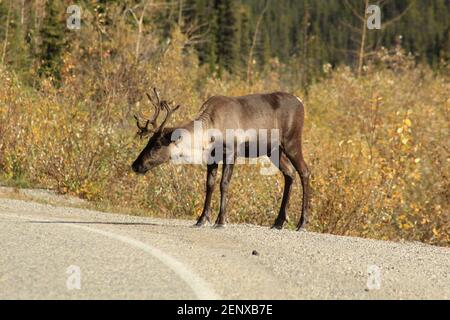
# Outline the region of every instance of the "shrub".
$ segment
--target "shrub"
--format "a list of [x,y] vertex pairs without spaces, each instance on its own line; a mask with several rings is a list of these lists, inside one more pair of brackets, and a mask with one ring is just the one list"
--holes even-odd
[[[149,41],[148,53],[136,62],[133,44],[134,35],[119,23],[113,26],[118,34],[100,48],[89,47],[89,39],[74,40],[73,50],[63,57],[62,85],[55,89],[49,80],[42,80],[39,89],[24,87],[14,74],[3,68],[0,72],[0,176],[3,181],[24,181],[30,185],[38,185],[110,205],[137,209],[150,215],[191,219],[200,214],[203,204],[205,167],[164,165],[142,178],[130,173],[129,166],[146,142],[134,139],[133,114],[139,111],[150,112],[142,98],[152,85],[159,86],[163,95],[183,104],[183,109],[175,116],[174,123],[194,117],[204,99],[213,94],[235,95],[280,89],[294,91],[305,99],[307,112],[305,134],[306,159],[312,171],[313,195],[309,229],[313,231],[393,240],[406,239],[448,246],[450,242],[448,158],[449,80],[446,74],[436,75],[424,67],[414,67],[406,63],[388,64],[369,68],[363,77],[357,79],[347,67],[328,72],[326,79],[311,86],[307,98],[296,86],[283,80],[279,70],[283,70],[276,61],[267,73],[254,76],[252,84],[228,75],[207,77],[205,71],[197,66],[197,57],[185,47],[183,35],[175,29],[170,44],[158,45]],[[230,193],[229,214],[230,221],[270,225],[277,215],[282,193],[282,176],[261,176],[255,166],[237,166]],[[290,203],[291,228],[295,225],[302,206],[298,179]],[[212,205],[217,208],[218,191]],[[92,37],[93,33],[83,33],[84,37]]]

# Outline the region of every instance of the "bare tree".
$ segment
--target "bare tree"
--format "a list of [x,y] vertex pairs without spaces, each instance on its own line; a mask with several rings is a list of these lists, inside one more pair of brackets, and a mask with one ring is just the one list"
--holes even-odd
[[[143,22],[145,15],[147,7],[152,1],[144,0],[142,2],[132,8],[127,8],[125,12],[125,13],[130,12],[137,25],[137,37],[135,49],[135,62],[137,63],[139,59],[141,42],[143,30]],[[138,15],[136,12],[140,7],[140,12]]]
[[259,30],[260,26],[261,23],[265,13],[267,10],[271,0],[267,0],[265,5],[258,18],[253,36],[252,43],[249,53],[247,63],[247,82],[250,83],[251,79],[251,70],[253,58],[253,55],[257,40]]
[[10,0],[9,3],[7,15],[5,30],[5,37],[3,45],[3,49],[2,53],[1,64],[4,64],[4,62],[6,54],[7,47],[9,34],[10,20],[11,15],[12,5],[13,0]]
[[[368,21],[368,17],[369,0],[364,0],[364,12],[362,13],[354,6],[350,4],[349,0],[345,0],[344,4],[349,8],[353,15],[361,23],[360,27],[356,27],[350,24],[343,22],[342,23],[353,31],[359,35],[358,46],[358,50],[354,52],[357,56],[358,62],[357,69],[357,73],[358,77],[361,76],[364,64],[365,58],[374,53],[366,51],[368,50],[366,45],[367,39],[367,33],[368,29],[367,25]],[[388,21],[382,23],[383,28],[386,28],[403,17],[411,7],[415,4],[415,0],[411,0],[410,4],[399,14],[395,17]],[[376,3],[378,4],[381,8],[387,4],[390,0],[381,0]]]
[[369,0],[365,0],[364,7],[364,15],[362,21],[363,22],[361,36],[360,46],[358,58],[358,76],[361,76],[364,59],[365,47],[367,32],[367,20],[368,12]]
[[[210,32],[210,25],[211,24],[207,23],[200,24],[196,21],[193,22],[183,27],[183,33],[186,37],[186,42],[185,40],[184,46],[196,45],[197,44],[203,43],[208,41],[207,36]],[[204,31],[202,30],[206,27],[208,27]]]
[[22,26],[24,23],[24,16],[25,4],[25,0],[21,0],[21,9],[20,22]]
[[[141,47],[142,39],[144,31],[144,20],[147,13],[149,13],[149,9],[151,8],[159,10],[177,5],[178,2],[172,2],[158,3],[153,0],[143,0],[139,3],[132,7],[127,7],[124,12],[124,15],[130,13],[136,24],[137,28],[137,33],[135,49],[135,63],[139,62],[141,51]],[[180,1],[180,8],[181,12],[183,4]]]
[[183,22],[183,11],[184,7],[183,0],[179,0],[179,8],[178,21],[178,25],[181,26]]
[[309,5],[310,4],[306,3],[304,13],[302,24],[302,33],[303,43],[301,57],[302,61],[301,61],[303,68],[301,68],[302,70],[302,76],[301,74],[302,84],[306,90],[307,87],[306,84],[307,84],[308,80],[309,65],[308,58],[308,48],[309,42],[313,39],[310,39],[308,32],[310,25],[310,18]]

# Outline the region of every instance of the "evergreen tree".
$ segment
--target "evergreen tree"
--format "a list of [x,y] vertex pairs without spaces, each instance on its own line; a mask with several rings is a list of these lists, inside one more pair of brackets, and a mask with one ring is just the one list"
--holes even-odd
[[26,26],[21,19],[20,14],[19,6],[14,13],[14,17],[12,21],[11,28],[12,33],[11,36],[11,43],[10,50],[13,54],[9,55],[9,62],[17,72],[22,75],[29,72],[31,64],[30,57],[29,47],[26,38]]
[[257,55],[256,53],[258,63],[261,67],[262,70],[266,65],[267,65],[270,60],[271,56],[271,52],[270,39],[269,33],[266,27],[264,27],[263,29],[262,27],[261,40],[257,48]]
[[186,9],[185,16],[185,21],[186,25],[196,27],[199,38],[198,42],[195,46],[199,56],[199,60],[201,64],[205,64],[210,66],[211,71],[214,71],[217,60],[217,47],[216,43],[217,27],[217,16],[214,4],[210,1],[206,0],[188,0],[185,5]]
[[50,76],[57,82],[61,79],[60,70],[62,63],[62,54],[65,44],[65,37],[64,37],[66,26],[64,17],[65,9],[62,3],[56,0],[49,0],[46,4],[46,14],[40,34],[42,39],[41,50],[41,64],[39,72],[41,75]]
[[242,70],[246,70],[248,61],[248,57],[250,50],[252,40],[251,37],[250,20],[250,16],[247,8],[241,6],[240,14],[241,18],[240,23],[239,33],[240,37],[239,50],[240,65],[242,68]]
[[[360,19],[342,1],[316,0],[274,0],[269,2],[260,0],[184,0],[176,1],[167,0],[165,5],[151,6],[144,25],[153,27],[154,34],[161,39],[169,37],[174,24],[180,23],[181,30],[188,35],[189,45],[193,46],[198,54],[200,63],[209,66],[211,72],[227,72],[243,75],[237,71],[246,69],[251,48],[260,70],[266,67],[271,57],[277,57],[282,64],[296,65],[296,72],[308,73],[304,76],[310,81],[321,72],[323,63],[355,65],[358,47],[358,33],[362,27]],[[32,66],[39,65],[38,74],[53,77],[57,83],[60,78],[61,58],[66,46],[66,11],[67,2],[58,0],[37,1],[13,0],[0,1],[0,24],[1,60],[22,77],[34,72]],[[450,60],[450,4],[448,0],[385,0],[382,7],[382,29],[367,31],[365,52],[372,52],[382,47],[393,48],[397,43],[398,35],[403,37],[401,44],[407,52],[411,52],[422,62],[438,67],[442,61]],[[143,3],[142,0],[82,0],[81,3],[87,12],[95,10],[106,15],[102,24],[106,27],[116,23],[107,12],[119,12]],[[364,12],[362,0],[347,0],[360,15]],[[253,47],[253,39],[258,20],[260,23]],[[125,23],[134,24],[132,17],[128,14]]]
[[236,12],[236,0],[215,0],[215,7],[217,11],[217,32],[216,36],[217,46],[217,56],[219,67],[219,75],[224,69],[230,72],[235,71],[238,59],[238,34]]

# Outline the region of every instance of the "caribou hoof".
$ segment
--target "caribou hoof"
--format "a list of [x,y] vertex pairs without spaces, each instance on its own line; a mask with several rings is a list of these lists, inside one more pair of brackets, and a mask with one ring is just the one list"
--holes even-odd
[[277,218],[271,228],[272,229],[282,230],[284,225],[287,220],[278,219]]
[[204,226],[206,224],[203,222],[198,222],[194,224],[193,227],[196,228],[200,228]]
[[194,223],[194,227],[199,228],[204,227],[206,223],[211,223],[207,220],[202,220],[204,221],[198,221],[195,225]]
[[217,224],[217,222],[214,226],[215,229],[225,229],[226,228],[226,224]]
[[206,217],[200,217],[196,224],[194,224],[194,228],[195,227],[199,228],[205,226],[206,223],[210,224],[211,222],[209,218],[209,217],[204,216]]
[[282,230],[283,228],[283,224],[279,224],[275,223],[277,224],[272,225],[271,229]]

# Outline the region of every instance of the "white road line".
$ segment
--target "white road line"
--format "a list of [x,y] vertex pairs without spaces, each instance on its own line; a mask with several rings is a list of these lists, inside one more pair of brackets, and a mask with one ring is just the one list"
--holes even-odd
[[[198,299],[205,300],[218,300],[222,298],[218,295],[217,295],[208,283],[197,275],[188,267],[175,258],[165,253],[159,249],[150,245],[130,237],[99,229],[75,224],[75,221],[74,224],[60,223],[59,225],[70,227],[99,234],[109,238],[117,240],[139,249],[151,255],[163,263],[182,279],[194,292]],[[39,219],[48,222],[54,222],[58,225],[57,220],[52,220],[38,216],[23,216],[6,214],[6,216],[13,216],[21,219],[34,220]],[[69,219],[67,222],[71,222]]]

